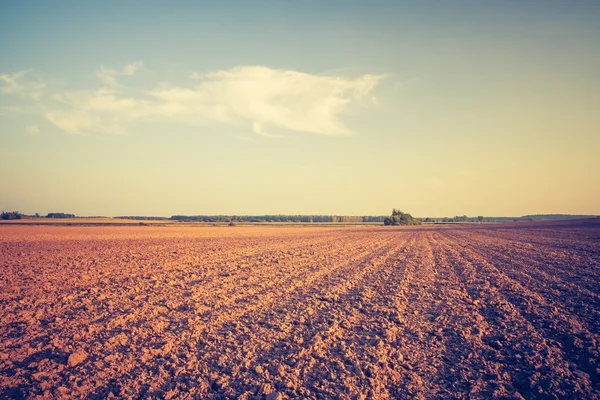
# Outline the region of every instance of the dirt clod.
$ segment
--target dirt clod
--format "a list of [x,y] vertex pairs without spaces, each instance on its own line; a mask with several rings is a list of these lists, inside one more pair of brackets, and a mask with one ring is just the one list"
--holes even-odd
[[274,392],[274,388],[268,383],[263,383],[265,384],[261,385],[257,393],[257,395],[268,395],[273,393]]
[[70,355],[67,362],[67,366],[69,367],[73,367],[81,363],[87,359],[88,355],[83,349],[78,349]]
[[266,400],[283,400],[284,397],[283,397],[282,393],[275,391],[266,396]]

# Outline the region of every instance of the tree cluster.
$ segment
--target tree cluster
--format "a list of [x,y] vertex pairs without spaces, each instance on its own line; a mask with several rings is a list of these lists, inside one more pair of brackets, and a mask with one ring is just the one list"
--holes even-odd
[[13,220],[22,219],[23,215],[18,211],[6,212],[2,211],[1,215],[1,219],[4,220]]
[[393,209],[392,215],[384,219],[384,225],[420,225],[421,221],[417,218],[414,218],[411,214],[405,213],[399,210]]
[[58,213],[48,213],[46,218],[75,218],[75,216],[74,214]]

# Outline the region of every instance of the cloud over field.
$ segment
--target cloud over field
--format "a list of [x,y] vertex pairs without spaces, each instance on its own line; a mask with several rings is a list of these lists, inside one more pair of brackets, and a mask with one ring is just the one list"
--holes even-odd
[[117,76],[132,76],[141,69],[143,68],[143,61],[137,61],[128,64],[121,70],[116,70],[108,68],[101,66],[100,70],[97,73],[97,77],[104,83],[110,87],[119,87],[120,85],[117,80]]
[[39,113],[49,122],[67,133],[76,134],[126,134],[140,124],[161,120],[195,126],[226,125],[240,127],[264,136],[276,137],[289,132],[300,132],[325,135],[344,135],[352,133],[351,129],[343,124],[342,116],[358,105],[377,106],[373,91],[385,76],[368,74],[356,77],[311,74],[292,70],[273,69],[265,66],[240,66],[224,70],[194,73],[187,77],[187,84],[158,83],[145,88],[130,84],[136,74],[146,69],[140,60],[115,69],[102,66],[95,74],[100,84],[94,90],[68,91],[50,90],[42,83],[27,79],[28,70],[10,74],[0,74],[0,85],[2,96],[28,95],[35,104]]
[[34,100],[39,100],[42,93],[46,86],[45,84],[35,79],[28,77],[33,70],[23,70],[13,73],[0,73],[0,93],[3,95],[19,95],[32,98]]
[[25,127],[25,129],[26,133],[31,136],[35,136],[39,134],[40,133],[40,129],[39,126],[35,125],[29,125]]

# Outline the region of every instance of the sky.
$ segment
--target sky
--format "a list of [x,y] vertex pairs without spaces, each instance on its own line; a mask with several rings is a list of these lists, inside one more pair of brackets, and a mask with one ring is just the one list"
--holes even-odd
[[85,216],[204,214],[247,215],[286,214],[387,215],[395,207],[417,216],[515,216],[542,213],[600,214],[600,1],[581,1],[362,1],[255,1],[126,1],[0,1],[0,209],[29,213],[65,212]]

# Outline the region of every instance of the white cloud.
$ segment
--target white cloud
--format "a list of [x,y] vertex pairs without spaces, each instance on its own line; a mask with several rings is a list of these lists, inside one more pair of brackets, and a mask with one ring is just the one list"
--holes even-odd
[[[117,76],[134,75],[144,64],[139,61],[127,65],[121,70],[101,68],[97,76],[108,86],[94,91],[66,92],[57,92],[38,105],[46,119],[66,132],[76,134],[117,134],[126,133],[140,124],[162,119],[193,126],[210,125],[226,125],[239,127],[263,136],[280,137],[285,133],[300,132],[327,135],[347,135],[353,131],[342,123],[342,116],[348,113],[357,105],[371,107],[376,105],[373,91],[384,75],[364,75],[357,77],[349,77],[311,74],[290,70],[280,70],[257,66],[243,66],[203,74],[197,73],[191,75],[190,85],[178,86],[165,84],[127,96],[122,95]],[[133,93],[129,87],[128,93]]]
[[29,125],[25,127],[25,129],[26,133],[31,136],[36,136],[40,133],[40,129],[39,126],[35,125]]
[[45,88],[45,84],[36,80],[31,80],[27,79],[27,75],[31,73],[32,70],[24,70],[13,73],[6,73],[0,74],[0,82],[3,86],[0,86],[0,92],[7,94],[15,94],[27,96],[32,98],[35,100],[39,100],[43,90]]
[[125,134],[130,123],[148,116],[152,111],[153,104],[143,100],[125,97],[119,97],[117,92],[109,89],[100,89],[94,92],[79,92],[57,93],[53,96],[54,104],[45,107],[44,115],[47,120],[67,133],[76,134]]
[[142,61],[136,61],[126,65],[122,70],[117,70],[111,69],[101,66],[99,71],[97,73],[97,77],[105,84],[110,87],[115,88],[121,87],[117,79],[118,76],[132,76],[136,74],[144,66]]
[[365,75],[355,78],[315,75],[289,70],[276,70],[265,67],[245,66],[206,74],[194,74],[190,77],[198,82],[190,88],[176,88],[159,89],[149,92],[151,96],[169,106],[170,116],[176,118],[187,113],[198,113],[204,118],[211,118],[217,121],[227,121],[241,124],[245,123],[257,133],[264,133],[265,129],[272,128],[278,130],[303,132],[330,135],[343,135],[351,132],[343,125],[340,118],[353,103],[365,103],[371,100],[370,92],[385,77],[381,75]]
[[52,110],[46,112],[44,115],[47,120],[64,131],[71,134],[122,134],[127,133],[118,119],[105,118],[99,115],[81,110],[67,112],[60,110]]
[[29,71],[21,71],[11,74],[0,74],[0,80],[3,84],[1,89],[3,93],[15,93],[19,91],[20,87],[19,80]]
[[253,132],[254,132],[262,136],[276,138],[280,138],[284,136],[282,135],[270,133],[265,131],[261,124],[258,122],[254,122],[252,128]]
[[132,63],[127,64],[124,68],[122,72],[123,75],[129,75],[129,76],[133,75],[138,71],[143,68],[143,62],[138,60]]

